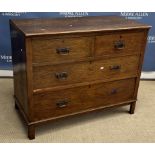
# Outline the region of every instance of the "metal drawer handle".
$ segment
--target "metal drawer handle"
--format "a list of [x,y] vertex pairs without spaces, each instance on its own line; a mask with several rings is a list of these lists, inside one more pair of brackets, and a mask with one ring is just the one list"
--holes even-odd
[[121,69],[121,65],[113,65],[115,66],[110,66],[110,70],[120,70]]
[[55,73],[55,77],[60,80],[64,80],[67,79],[68,75],[67,72],[63,72],[59,73]]
[[118,91],[117,89],[112,89],[111,93],[109,94],[113,95],[119,92]]
[[63,108],[67,107],[67,106],[69,102],[68,100],[61,100],[63,101],[58,101],[56,104],[57,107],[59,108]]
[[68,55],[70,51],[70,49],[68,48],[57,48],[56,50],[57,54],[64,55]]
[[115,49],[120,50],[124,49],[125,47],[125,42],[120,40],[119,41],[115,41],[114,44]]

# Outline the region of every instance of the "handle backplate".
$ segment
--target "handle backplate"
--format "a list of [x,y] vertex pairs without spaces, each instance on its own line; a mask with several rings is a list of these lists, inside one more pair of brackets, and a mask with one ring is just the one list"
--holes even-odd
[[56,50],[57,54],[62,55],[68,55],[70,51],[70,49],[68,48],[57,48]]
[[125,47],[125,42],[121,40],[117,41],[115,41],[114,44],[115,49],[120,50],[124,49]]
[[68,76],[68,73],[66,72],[62,72],[58,73],[55,73],[55,77],[60,80],[66,80]]
[[63,100],[56,102],[56,106],[59,108],[63,108],[67,107],[67,106],[69,102],[66,98],[65,100]]
[[116,65],[108,67],[111,69],[109,70],[120,70],[121,69],[121,65]]
[[118,90],[114,88],[114,89],[111,90],[110,94],[113,95],[118,93]]

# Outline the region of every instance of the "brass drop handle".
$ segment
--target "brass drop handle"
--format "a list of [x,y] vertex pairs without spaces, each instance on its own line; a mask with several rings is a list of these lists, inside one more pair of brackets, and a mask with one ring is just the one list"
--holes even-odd
[[63,108],[67,107],[67,106],[69,102],[68,100],[61,100],[63,101],[58,101],[56,104],[57,107],[59,108]]
[[66,80],[68,76],[68,73],[66,72],[62,72],[58,73],[55,73],[55,77],[60,80]]
[[114,44],[115,49],[120,50],[124,49],[125,47],[125,42],[121,40],[117,41],[115,41]]
[[120,70],[121,69],[121,65],[113,65],[115,66],[110,66],[110,70]]
[[70,49],[68,48],[57,48],[56,50],[57,54],[62,55],[68,55],[70,51]]

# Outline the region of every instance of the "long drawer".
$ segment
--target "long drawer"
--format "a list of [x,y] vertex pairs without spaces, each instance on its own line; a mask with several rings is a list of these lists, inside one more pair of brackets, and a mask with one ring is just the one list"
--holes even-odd
[[103,81],[107,81],[120,79],[132,77],[137,75],[138,68],[139,58],[138,56],[130,56],[128,57],[113,58],[111,59],[101,60],[89,62],[84,62],[72,64],[58,65],[35,67],[33,69],[33,89],[39,89],[53,87],[71,84],[78,83],[94,81],[102,80]]
[[144,33],[145,32],[135,31],[128,31],[130,32],[125,31],[125,32],[122,31],[120,32],[110,34],[106,34],[101,36],[96,36],[95,43],[95,55],[96,57],[107,56],[117,56],[126,55],[130,55],[138,53],[142,52],[141,51],[141,46],[143,41]]
[[92,85],[74,88],[60,90],[58,91],[54,91],[43,94],[35,94],[33,99],[34,103],[34,116],[35,120],[45,119],[45,118],[61,116],[63,115],[70,114],[91,108],[102,107],[109,105],[118,104],[118,103],[128,101],[133,99],[134,89],[135,84],[135,80],[134,78],[132,79],[128,79],[117,81],[105,83],[96,84]]
[[74,61],[78,61],[81,59],[85,59],[91,56],[92,46],[92,38],[90,37],[81,37],[79,38],[73,38],[55,39],[50,38],[46,39],[45,38],[39,39],[32,39],[33,60],[33,63],[54,63],[52,64],[63,62]]

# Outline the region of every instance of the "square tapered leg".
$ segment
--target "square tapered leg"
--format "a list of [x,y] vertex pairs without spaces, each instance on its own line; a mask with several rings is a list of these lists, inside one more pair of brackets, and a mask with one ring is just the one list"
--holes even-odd
[[132,102],[134,103],[131,103],[130,108],[129,114],[130,112],[130,114],[134,114],[136,105],[136,102]]
[[28,125],[28,137],[30,140],[35,139],[35,125]]

